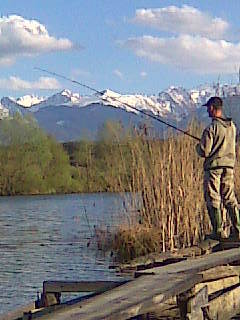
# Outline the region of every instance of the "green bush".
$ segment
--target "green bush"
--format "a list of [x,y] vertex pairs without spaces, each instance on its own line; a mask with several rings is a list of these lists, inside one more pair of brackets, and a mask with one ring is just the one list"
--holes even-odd
[[40,129],[35,121],[30,117],[22,117],[16,114],[15,118],[3,120],[0,127],[0,164],[1,168],[0,177],[0,195],[30,194],[61,193],[72,192],[72,183],[74,186],[74,190],[78,190],[77,182],[73,180],[72,173],[73,169],[69,162],[69,156],[60,144],[52,138],[48,136]]

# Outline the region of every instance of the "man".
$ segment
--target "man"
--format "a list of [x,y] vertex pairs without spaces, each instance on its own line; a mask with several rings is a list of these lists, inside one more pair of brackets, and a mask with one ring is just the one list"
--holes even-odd
[[222,227],[221,202],[225,206],[232,223],[232,232],[231,236],[238,239],[240,238],[240,221],[238,203],[235,196],[234,187],[234,168],[236,156],[235,148],[236,136],[236,128],[231,118],[225,118],[223,115],[223,103],[221,98],[217,97],[212,97],[203,105],[207,107],[208,114],[212,119],[211,123],[203,132],[200,142],[196,147],[197,152],[200,156],[205,158],[204,165],[204,195],[213,231],[211,237],[218,240],[221,236],[223,231]]

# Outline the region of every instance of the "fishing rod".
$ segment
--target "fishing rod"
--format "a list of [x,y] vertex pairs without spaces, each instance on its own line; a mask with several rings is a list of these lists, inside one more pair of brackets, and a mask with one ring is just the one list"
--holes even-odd
[[117,102],[126,106],[132,109],[153,119],[170,127],[175,130],[180,132],[198,141],[200,141],[201,140],[197,137],[167,122],[152,114],[150,114],[140,109],[125,102],[120,101],[120,100],[115,97],[102,97],[104,93],[94,88],[80,82],[72,79],[60,74],[44,69],[37,67],[33,69],[47,73],[71,82],[75,84],[79,85],[92,91],[96,93],[101,96],[101,99],[105,101],[110,103],[109,98],[116,102]]

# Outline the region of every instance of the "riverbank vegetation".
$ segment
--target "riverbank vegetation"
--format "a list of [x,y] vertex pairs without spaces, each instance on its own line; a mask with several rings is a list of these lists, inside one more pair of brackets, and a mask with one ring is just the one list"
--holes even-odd
[[[133,207],[135,214],[130,216],[122,225],[112,232],[111,236],[107,235],[107,241],[103,241],[103,234],[99,239],[98,243],[103,244],[103,249],[115,252],[117,259],[121,261],[129,260],[150,253],[172,251],[197,244],[203,238],[205,234],[210,232],[210,224],[203,195],[202,185],[203,181],[203,160],[198,157],[195,150],[196,141],[184,135],[170,135],[167,139],[161,140],[157,139],[147,139],[142,135],[138,135],[124,144],[124,148],[119,144],[119,151],[121,162],[121,168],[125,169],[125,174],[119,175],[119,186],[128,184],[129,191],[140,196],[142,204],[136,218],[137,205]],[[239,146],[237,152],[237,162],[235,175],[236,193],[240,194]],[[203,129],[201,125],[194,122],[188,127],[188,132],[196,136],[200,136]],[[128,150],[127,157],[124,150]]]
[[30,117],[23,117],[16,115],[13,119],[1,121],[0,132],[0,186],[0,195],[6,195],[29,194],[64,193],[75,189],[75,183],[72,177],[73,168],[69,165],[69,157],[64,151],[63,147],[53,139],[49,137],[39,128],[34,120]]
[[[209,231],[210,227],[203,197],[202,186],[203,175],[202,161],[195,152],[196,141],[182,134],[178,135],[170,134],[164,140],[149,136],[145,127],[130,132],[126,130],[118,123],[106,123],[103,128],[99,128],[98,141],[83,141],[61,144],[51,137],[45,134],[31,117],[22,117],[18,115],[12,119],[1,121],[0,132],[0,195],[65,193],[80,192],[130,192],[136,196],[137,201],[131,203],[131,209],[127,218],[118,228],[109,233],[100,232],[101,238],[96,239],[103,250],[112,250],[120,260],[128,260],[152,252],[163,252],[193,245],[201,239]],[[199,124],[193,123],[188,129],[190,133],[196,136],[201,136],[202,129]],[[239,161],[236,167],[236,190],[239,195],[240,188]],[[141,203],[139,208],[139,198]]]

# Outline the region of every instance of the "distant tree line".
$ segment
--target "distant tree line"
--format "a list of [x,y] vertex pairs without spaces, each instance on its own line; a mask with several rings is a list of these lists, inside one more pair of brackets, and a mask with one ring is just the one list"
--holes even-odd
[[18,114],[11,119],[5,119],[0,122],[0,195],[43,194],[90,192],[113,191],[127,190],[127,182],[124,187],[122,176],[126,174],[126,164],[121,161],[128,156],[130,152],[125,144],[128,134],[119,123],[106,123],[99,131],[98,135],[99,139],[95,142],[87,141],[70,142],[62,144],[39,128],[37,122],[30,116],[21,116]]

